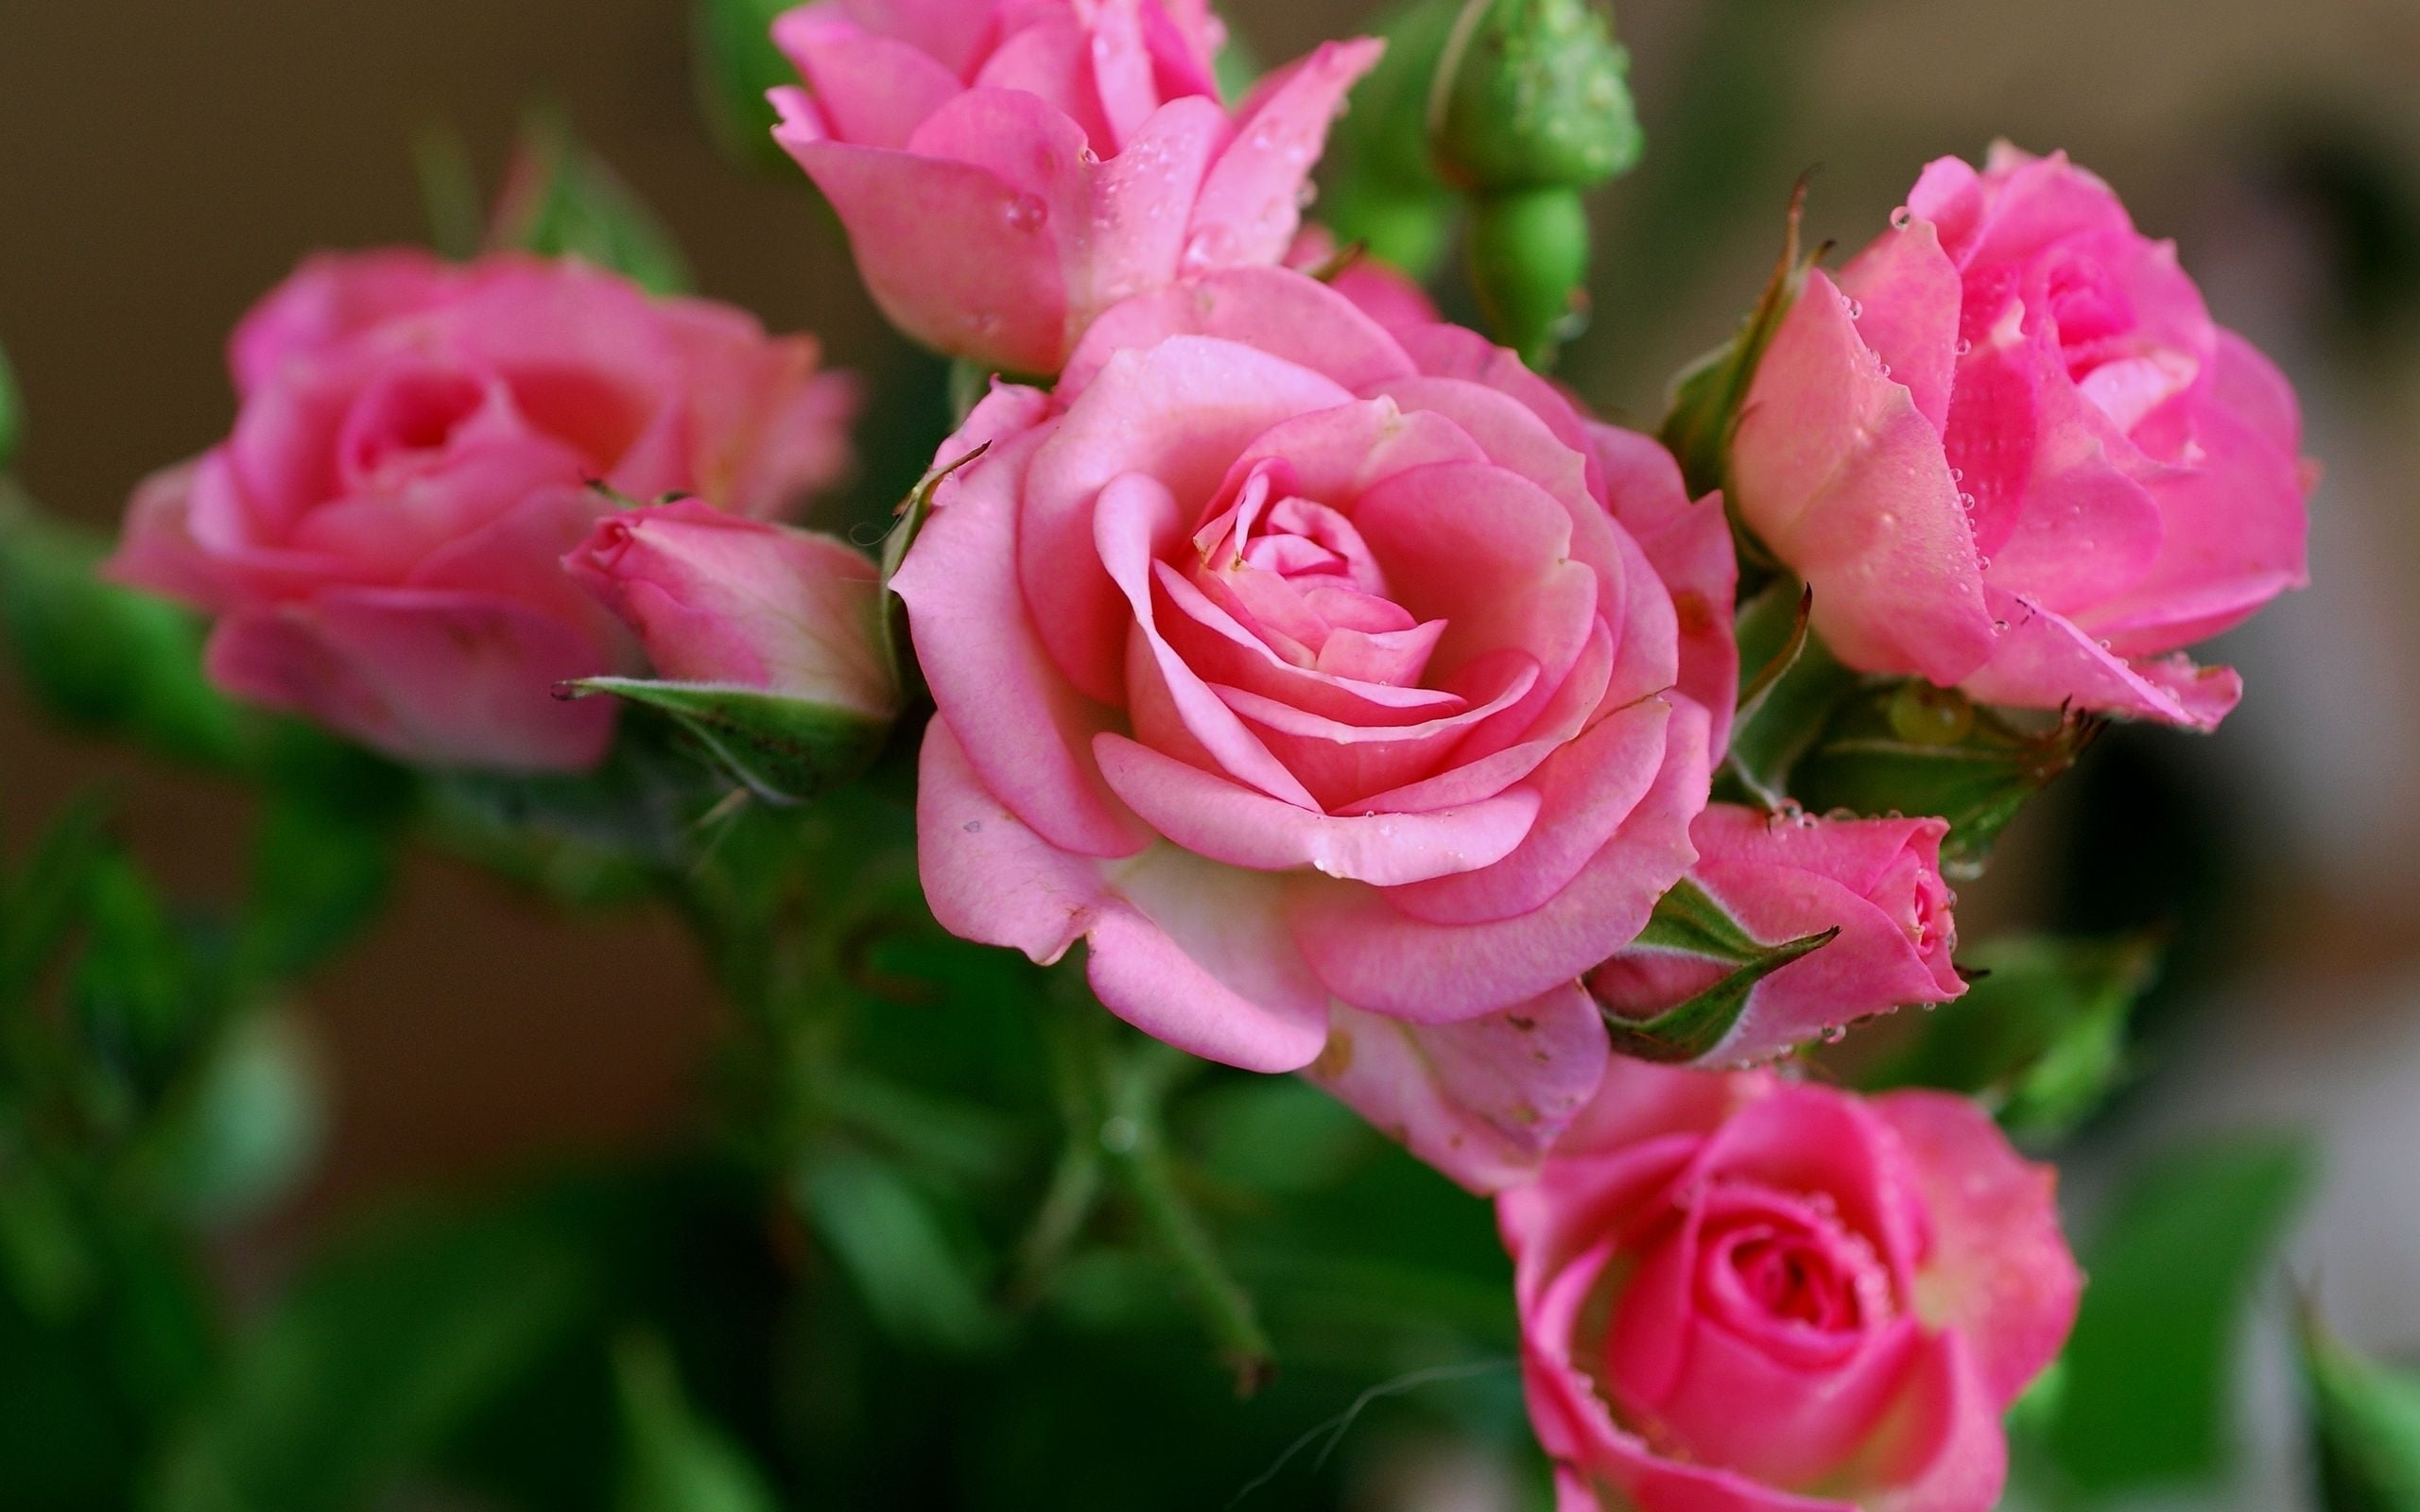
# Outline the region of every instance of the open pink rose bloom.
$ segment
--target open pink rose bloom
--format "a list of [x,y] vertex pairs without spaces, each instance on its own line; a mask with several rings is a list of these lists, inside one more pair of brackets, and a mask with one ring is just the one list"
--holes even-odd
[[1999,1416],[2058,1352],[2074,1316],[2082,1280],[2056,1221],[2052,1172],[2021,1160],[1986,1115],[1963,1098],[1924,1091],[1864,1099],[1757,1073],[1719,1075],[1662,1069],[1619,1060],[1534,1182],[1498,1198],[1499,1225],[1514,1261],[1531,1421],[1557,1468],[1561,1512],[1985,1512],[1997,1503],[2007,1458]]
[[649,298],[627,280],[579,265],[502,255],[465,266],[402,250],[314,258],[237,328],[229,353],[242,409],[227,441],[142,485],[110,571],[123,580],[182,599],[216,615],[206,668],[220,687],[255,703],[300,712],[389,755],[428,765],[546,770],[586,768],[603,757],[613,731],[611,701],[561,702],[548,695],[560,680],[626,669],[636,650],[619,626],[558,564],[614,506],[591,481],[640,499],[680,490],[752,516],[784,513],[846,467],[854,387],[819,369],[812,339],[769,337],[751,317],[703,301]]
[[1739,514],[1763,541],[1814,588],[1814,623],[1836,655],[1858,670],[1915,674],[1998,705],[2101,711],[2207,730],[2234,707],[2241,688],[2232,670],[2193,666],[2179,649],[2238,624],[2281,592],[2305,583],[2306,500],[2313,473],[2300,459],[2300,420],[2292,389],[2247,341],[2214,323],[2170,244],[2142,237],[2109,186],[2058,156],[2038,159],[2000,145],[1981,174],[1953,157],[1928,166],[1892,229],[1833,278],[1814,270],[1764,356],[1740,420],[1732,457]]
[[1096,315],[1121,299],[1165,287],[1184,273],[1281,262],[1294,237],[1309,175],[1347,89],[1377,58],[1375,41],[1334,42],[1267,77],[1232,112],[1221,103],[1211,68],[1224,30],[1200,0],[820,0],[781,16],[773,34],[807,86],[774,91],[779,141],[814,180],[847,228],[862,276],[887,317],[925,344],[1015,373],[1054,374]]
[[940,454],[944,463],[988,449],[948,477],[896,580],[938,710],[924,746],[919,821],[922,870],[935,916],[954,932],[1049,960],[1086,938],[1092,984],[1106,1006],[1157,1037],[1208,1057],[1267,1072],[1304,1069],[1433,1162],[1476,1186],[1517,1171],[1597,1085],[1607,1037],[1579,977],[1639,933],[1657,896],[1685,871],[1737,680],[1727,611],[1735,570],[1719,500],[1689,503],[1669,456],[1648,439],[1585,421],[1557,390],[1471,333],[1440,324],[1388,333],[1326,285],[1281,268],[1232,271],[1116,307],[1097,321],[1054,393],[998,387]]

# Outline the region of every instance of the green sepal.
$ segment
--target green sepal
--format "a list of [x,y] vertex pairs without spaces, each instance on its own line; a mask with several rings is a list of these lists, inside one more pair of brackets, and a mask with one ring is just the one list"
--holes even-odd
[[1715,1049],[1730,1032],[1746,1007],[1755,986],[1772,973],[1831,942],[1841,932],[1838,926],[1769,948],[1760,958],[1737,970],[1704,991],[1646,1021],[1634,1021],[1606,1011],[1603,1015],[1615,1052],[1659,1063],[1677,1064],[1696,1061]]
[[2038,731],[2020,728],[1999,711],[1969,704],[1962,695],[1911,680],[1867,684],[1840,705],[1811,747],[1789,769],[1788,791],[1812,812],[1846,810],[1864,815],[1939,815],[1952,825],[1941,853],[1945,871],[1961,878],[1979,875],[1994,842],[2029,798],[2073,765],[2107,722],[2098,717],[2069,713]]
[[575,696],[604,692],[664,713],[703,746],[719,765],[759,798],[777,803],[802,802],[859,775],[879,752],[892,721],[861,711],[736,685],[605,677],[579,679],[567,685]]
[[1987,940],[1962,953],[1961,965],[1972,973],[1967,993],[1926,1017],[1913,1041],[1858,1079],[1862,1090],[1873,1091],[1912,1086],[1947,1090],[1978,1098],[2014,1134],[2044,1141],[2066,1134],[2098,1108],[2124,1075],[2128,1020],[2157,974],[2162,944],[2159,935],[2148,932],[2090,938],[2019,936]]
[[[1730,499],[1728,455],[1743,404],[1763,354],[1804,285],[1810,260],[1802,258],[1800,233],[1807,182],[1803,178],[1793,191],[1787,214],[1783,250],[1766,288],[1735,338],[1692,364],[1675,379],[1659,437],[1680,464],[1692,498],[1720,488]],[[1770,558],[1752,539],[1742,541],[1743,555],[1751,565],[1764,565]],[[1732,507],[1735,532],[1739,534],[1737,510]]]
[[1858,689],[1858,676],[1841,664],[1808,627],[1813,594],[1792,576],[1777,576],[1739,607],[1736,631],[1742,665],[1759,668],[1742,687],[1717,798],[1774,809],[1789,797],[1789,772],[1826,726],[1841,701]]
[[1695,1061],[1714,1049],[1733,1029],[1758,983],[1786,966],[1824,946],[1841,933],[1837,927],[1769,947],[1756,940],[1702,887],[1685,876],[1659,899],[1651,919],[1633,947],[1697,955],[1733,965],[1736,969],[1720,981],[1687,1000],[1645,1020],[1629,1019],[1608,1010],[1603,1014],[1616,1052],[1664,1064]]
[[541,110],[527,116],[488,234],[492,249],[515,249],[547,257],[574,256],[630,278],[652,294],[686,293],[693,284],[688,262],[660,218],[604,160],[579,141],[565,118],[559,112]]
[[2297,1318],[2297,1345],[2312,1442],[2317,1488],[2324,1512],[2420,1512],[2420,1375],[2388,1368],[2352,1349],[2329,1331],[2306,1299]]

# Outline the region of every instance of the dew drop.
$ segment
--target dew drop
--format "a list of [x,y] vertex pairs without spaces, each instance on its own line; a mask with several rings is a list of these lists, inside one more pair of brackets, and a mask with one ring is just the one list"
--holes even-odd
[[1912,213],[1908,207],[1902,206],[1892,214],[1890,223],[1894,230],[1906,231],[1912,222]]
[[1020,193],[1009,199],[1003,207],[1003,218],[1011,231],[1029,233],[1039,230],[1047,218],[1047,209],[1040,199],[1032,195]]
[[1973,346],[1971,340],[1962,337],[1956,344],[1954,351],[1956,355],[1962,357],[1971,352]]
[[1962,483],[1964,475],[1962,469],[1953,467],[1950,471],[1950,475],[1953,483]]
[[1182,261],[1188,270],[1200,270],[1231,263],[1234,259],[1235,234],[1224,225],[1211,225],[1195,233],[1186,244]]
[[1864,312],[1861,301],[1852,298],[1846,300],[1845,306],[1848,316],[1853,321],[1861,320]]

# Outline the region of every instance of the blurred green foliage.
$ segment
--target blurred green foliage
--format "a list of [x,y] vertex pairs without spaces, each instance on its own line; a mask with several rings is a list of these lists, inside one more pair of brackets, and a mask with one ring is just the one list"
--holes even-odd
[[2389,1367],[2362,1356],[2334,1335],[2307,1302],[2298,1320],[2297,1342],[2311,1435],[2315,1476],[2323,1512],[2420,1512],[2420,1375]]
[[2097,1503],[2126,1495],[2214,1482],[2231,1466],[2236,1364],[2248,1304],[2270,1266],[2298,1196],[2308,1185],[2310,1155],[2292,1140],[2241,1137],[2172,1152],[2137,1175],[2109,1206],[2107,1221],[2080,1252],[2089,1281],[2040,1442],[2045,1468],[2059,1503]]

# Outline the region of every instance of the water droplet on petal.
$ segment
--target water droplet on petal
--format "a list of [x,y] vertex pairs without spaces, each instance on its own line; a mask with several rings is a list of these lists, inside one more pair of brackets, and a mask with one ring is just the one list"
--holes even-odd
[[1912,220],[1912,213],[1908,207],[1902,206],[1893,213],[1890,223],[1893,229],[1903,231],[1909,228]]
[[1003,207],[1003,217],[1010,230],[1028,233],[1038,231],[1047,219],[1047,207],[1035,196],[1020,193],[1011,198]]

